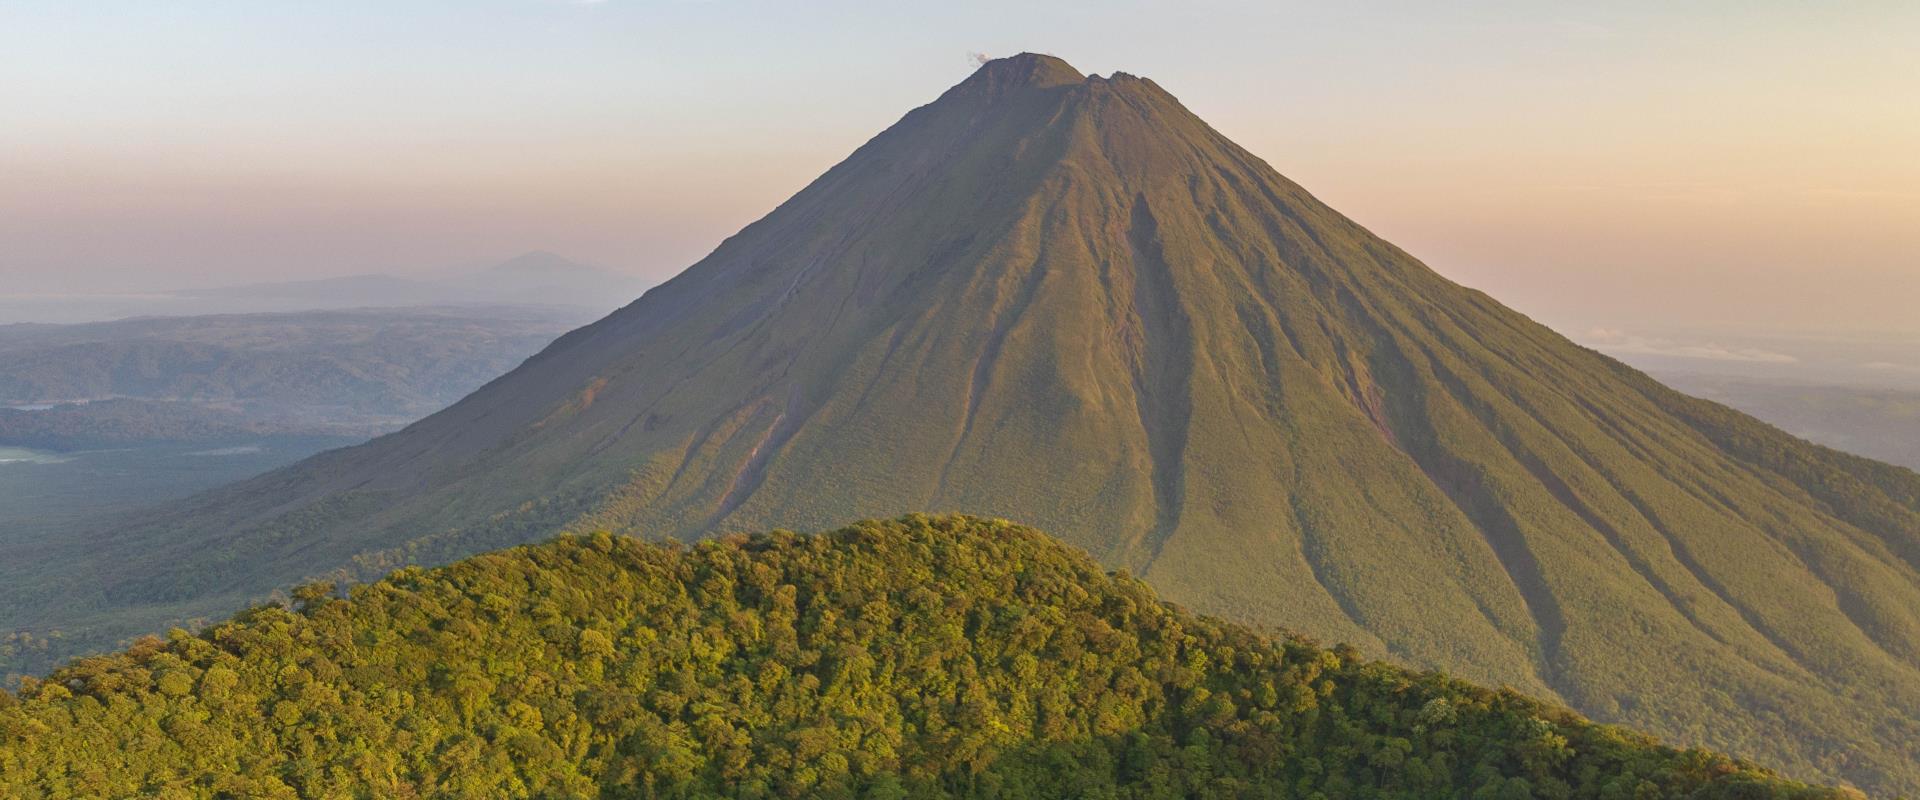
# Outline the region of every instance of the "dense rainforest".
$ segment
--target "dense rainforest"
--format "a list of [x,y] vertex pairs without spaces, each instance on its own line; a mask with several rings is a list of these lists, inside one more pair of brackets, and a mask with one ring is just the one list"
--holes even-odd
[[195,634],[179,630],[114,655],[86,658],[0,697],[0,796],[16,798],[111,797],[1127,797],[1816,798],[1854,795],[1790,782],[1757,767],[1703,750],[1681,750],[1519,695],[1361,659],[1352,650],[1269,636],[1162,604],[1146,586],[1028,528],[973,517],[910,517],[808,536],[783,531],[682,545],[595,533],[483,555],[440,569],[407,568],[347,591],[317,583]]

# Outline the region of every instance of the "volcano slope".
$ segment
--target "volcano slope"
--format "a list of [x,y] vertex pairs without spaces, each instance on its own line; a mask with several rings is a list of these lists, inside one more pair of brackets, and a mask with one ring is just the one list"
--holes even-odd
[[299,611],[263,606],[201,633],[144,641],[125,654],[85,660],[0,701],[0,794],[20,800],[75,797],[1008,798],[1550,797],[1840,800],[1857,794],[1802,786],[1722,756],[1661,748],[1642,735],[1589,723],[1563,709],[1295,641],[1265,639],[1244,628],[1164,607],[1140,581],[1108,577],[1093,561],[1030,529],[950,516],[871,522],[815,537],[778,532],[682,548],[598,534],[480,556],[438,571],[404,570],[339,600],[325,582],[297,592]]
[[1057,58],[1025,55],[993,62],[875,138],[781,206],[630,306],[573,333],[461,402],[400,432],[214,492],[131,526],[81,540],[67,557],[90,570],[66,595],[8,605],[10,628],[79,630],[79,638],[151,630],[170,619],[223,610],[313,575],[375,576],[404,563],[435,563],[568,530],[606,529],[680,538],[778,526],[813,528],[916,509],[961,510],[1035,523],[1199,610],[1354,644],[1366,652],[1556,698],[1591,716],[1770,761],[1806,778],[1848,780],[1879,791],[1920,791],[1920,474],[1812,446],[1729,409],[1681,395],[1439,275],[1320,202],[1202,122],[1153,82],[1124,74],[1084,77]]

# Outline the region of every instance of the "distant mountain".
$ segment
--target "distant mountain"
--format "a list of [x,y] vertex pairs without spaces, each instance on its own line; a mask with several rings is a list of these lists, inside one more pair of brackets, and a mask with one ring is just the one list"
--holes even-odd
[[[641,293],[648,285],[638,278],[599,267],[583,264],[546,251],[533,251],[481,270],[471,282],[482,298],[498,302],[535,303],[600,307],[617,306]],[[458,276],[448,281],[456,286],[469,282],[466,278]]]
[[630,280],[610,270],[577,262],[551,252],[537,250],[522,254],[506,261],[481,269],[479,273],[492,279],[526,286],[583,284],[596,282]]
[[577,262],[548,251],[532,251],[500,263],[444,271],[411,278],[377,274],[287,282],[260,283],[181,292],[182,296],[297,303],[307,308],[339,308],[484,304],[581,306],[608,309],[646,289],[645,282],[633,276]]
[[1849,794],[1799,785],[1719,755],[1664,749],[1644,736],[1594,725],[1552,705],[1361,660],[1356,653],[1273,639],[1164,606],[1138,580],[1106,577],[1092,561],[1024,528],[963,518],[867,523],[822,536],[764,535],[686,550],[599,535],[488,555],[433,572],[407,571],[338,600],[327,583],[296,592],[298,611],[262,607],[201,633],[139,642],[129,652],[77,663],[0,702],[0,792],[10,797],[1024,797],[1132,797],[1841,798]]
[[1321,202],[1206,125],[1154,82],[1125,74],[1085,77],[1058,59],[1030,54],[995,61],[893,126],[688,270],[446,409],[399,432],[207,494],[129,526],[77,538],[65,589],[38,607],[0,608],[0,625],[40,631],[59,626],[80,646],[223,610],[312,575],[375,577],[402,563],[437,563],[566,530],[610,529],[684,538],[778,526],[816,528],[915,509],[963,510],[1032,521],[1204,612],[1355,644],[1366,652],[1564,701],[1587,715],[1774,762],[1796,774],[1892,792],[1920,791],[1920,474],[1812,445],[1730,409],[1683,395],[1441,276]]
[[279,313],[319,310],[437,306],[545,305],[581,308],[598,316],[631,299],[647,287],[649,281],[624,273],[574,262],[552,253],[536,251],[501,262],[406,276],[371,274],[308,280],[252,283],[136,295],[78,294],[44,296],[0,294],[0,322],[86,323],[149,316],[200,316],[224,314]]

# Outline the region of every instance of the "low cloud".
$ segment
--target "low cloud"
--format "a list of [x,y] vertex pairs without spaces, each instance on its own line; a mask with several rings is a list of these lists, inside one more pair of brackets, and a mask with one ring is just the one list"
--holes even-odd
[[1616,354],[1649,355],[1721,361],[1760,363],[1796,363],[1800,360],[1792,355],[1756,348],[1728,346],[1713,342],[1686,342],[1672,339],[1639,335],[1618,329],[1594,328],[1587,332],[1586,339],[1597,349]]

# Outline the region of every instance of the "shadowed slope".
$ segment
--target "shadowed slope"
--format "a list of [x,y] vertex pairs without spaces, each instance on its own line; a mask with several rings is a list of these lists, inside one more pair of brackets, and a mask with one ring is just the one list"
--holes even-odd
[[406,431],[242,484],[95,543],[105,595],[91,602],[121,624],[225,604],[331,568],[367,576],[409,561],[438,562],[568,528],[605,527],[680,538],[777,525],[816,527],[914,508],[959,509],[1029,520],[1201,610],[1355,643],[1368,651],[1561,698],[1589,714],[1882,789],[1920,786],[1920,475],[1810,446],[1733,412],[1679,395],[1435,273],[1327,207],[1198,120],[1153,82],[1125,75],[1082,78],[1057,59],[1031,55],[996,61],[882,134],[698,264],[607,319],[572,333],[513,373]]

